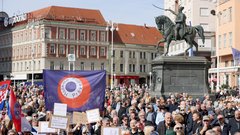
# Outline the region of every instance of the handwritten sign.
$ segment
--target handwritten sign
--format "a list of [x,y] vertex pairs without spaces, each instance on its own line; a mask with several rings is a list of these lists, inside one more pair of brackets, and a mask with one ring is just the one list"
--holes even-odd
[[60,116],[55,116],[53,115],[50,120],[49,126],[50,128],[63,129],[67,129],[68,125],[68,117]]
[[67,104],[58,103],[54,103],[54,110],[53,114],[59,116],[66,116],[67,112]]
[[87,124],[88,122],[87,116],[86,113],[82,112],[83,113],[79,112],[73,112],[73,123],[75,124],[79,123],[83,124]]
[[51,128],[48,127],[49,123],[48,121],[40,121],[39,124],[38,133],[56,133],[57,131],[57,129]]
[[88,122],[91,123],[92,123],[100,121],[100,114],[99,109],[92,109],[94,110],[90,110],[86,111],[87,117]]
[[103,135],[121,135],[121,129],[120,128],[108,127],[103,127],[102,132]]

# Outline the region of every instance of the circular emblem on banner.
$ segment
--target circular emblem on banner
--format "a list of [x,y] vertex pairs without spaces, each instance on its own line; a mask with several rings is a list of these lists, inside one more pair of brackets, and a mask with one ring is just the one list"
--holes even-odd
[[21,117],[21,108],[19,103],[17,101],[14,105],[14,114],[16,119],[20,119]]
[[87,79],[83,77],[74,75],[69,75],[71,76],[67,76],[60,80],[58,84],[58,95],[61,102],[67,104],[69,107],[74,108],[78,108],[85,104],[88,100],[90,96],[90,94],[91,88],[89,83]]

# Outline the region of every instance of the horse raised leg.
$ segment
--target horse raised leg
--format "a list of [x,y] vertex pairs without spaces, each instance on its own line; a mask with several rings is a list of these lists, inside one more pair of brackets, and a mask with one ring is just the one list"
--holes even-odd
[[169,46],[172,40],[172,36],[169,36],[167,39],[167,50],[165,54],[163,55],[166,56],[167,56],[169,50]]

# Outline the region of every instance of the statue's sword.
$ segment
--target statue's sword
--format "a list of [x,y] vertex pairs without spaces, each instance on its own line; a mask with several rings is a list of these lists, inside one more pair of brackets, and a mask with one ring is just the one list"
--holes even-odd
[[153,6],[161,10],[165,10],[165,9],[157,6],[153,4],[152,3]]

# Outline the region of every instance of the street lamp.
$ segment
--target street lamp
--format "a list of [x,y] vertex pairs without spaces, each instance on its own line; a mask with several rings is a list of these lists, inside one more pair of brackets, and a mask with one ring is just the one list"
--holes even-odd
[[118,31],[118,24],[111,21],[108,21],[107,24],[106,30],[109,31],[110,29],[111,33],[111,64],[110,68],[111,72],[111,79],[110,83],[111,91],[113,88],[113,36],[114,30]]
[[114,78],[113,82],[114,86],[113,84],[114,88],[116,85],[116,73],[114,73]]
[[152,72],[149,72],[150,77],[149,86],[150,90],[151,88],[152,82],[151,84],[152,80]]
[[31,44],[32,44],[31,51],[31,55],[32,61],[31,59],[32,63],[32,87],[34,84],[34,52],[35,54],[34,45],[34,37],[35,37],[34,33],[34,29],[37,28],[38,28],[39,24],[36,24],[35,20],[34,19],[29,23],[28,23],[26,27],[27,29],[31,29],[32,30],[31,35],[32,33],[31,37],[32,35],[31,39],[32,37],[31,41],[32,39]]

